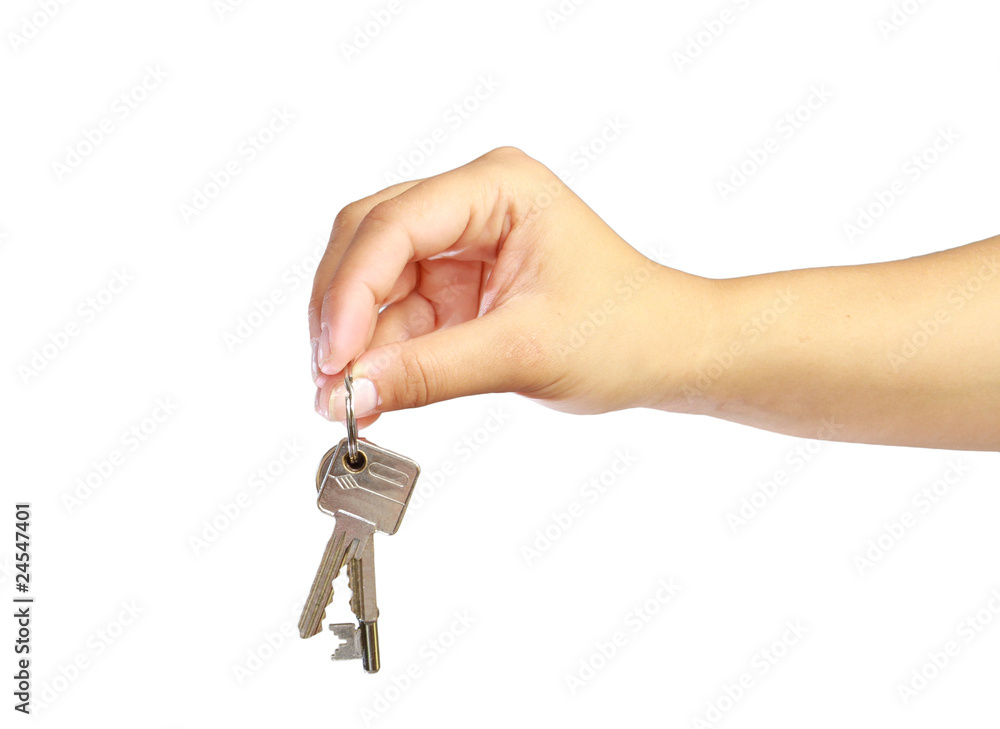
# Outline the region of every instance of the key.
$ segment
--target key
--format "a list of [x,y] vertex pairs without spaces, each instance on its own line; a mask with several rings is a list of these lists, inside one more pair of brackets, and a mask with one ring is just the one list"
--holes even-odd
[[[369,539],[365,550],[361,557],[351,560],[348,566],[349,586],[352,592],[351,605],[352,611],[358,620],[358,627],[351,623],[332,624],[328,627],[342,643],[330,657],[334,660],[348,660],[361,658],[366,672],[375,673],[379,670],[380,663],[377,624],[378,611],[376,599],[373,549],[374,539]],[[327,474],[330,460],[337,449],[330,450],[325,456],[317,473],[316,482],[317,492],[321,490],[323,482]]]
[[370,538],[365,549],[360,558],[353,559],[349,564],[349,585],[352,592],[351,607],[358,620],[357,628],[353,623],[333,624],[329,626],[333,633],[343,642],[330,657],[334,660],[340,660],[361,658],[365,672],[377,673],[380,664],[377,626],[378,610],[376,600],[373,550],[374,540]]
[[379,670],[380,661],[378,639],[377,620],[379,615],[376,598],[374,558],[374,541],[372,537],[368,543],[361,557],[350,562],[349,585],[352,592],[351,607],[358,621],[358,631],[360,649],[364,670],[372,674]]
[[349,645],[356,644],[363,655],[367,651],[369,666],[378,666],[377,621],[378,611],[375,603],[373,553],[368,548],[375,530],[390,535],[397,532],[419,474],[419,466],[413,461],[359,438],[356,461],[350,460],[346,437],[322,460],[317,479],[319,510],[335,517],[335,527],[327,545],[299,622],[300,637],[307,638],[320,632],[326,609],[333,597],[333,581],[346,563],[351,571],[353,589],[352,606],[362,624],[357,644],[341,625],[334,629],[335,634],[349,644],[343,655],[352,652]]

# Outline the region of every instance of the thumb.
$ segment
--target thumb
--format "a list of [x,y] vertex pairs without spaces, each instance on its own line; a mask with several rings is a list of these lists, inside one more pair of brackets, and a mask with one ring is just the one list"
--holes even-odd
[[[538,372],[539,348],[530,332],[517,332],[511,328],[502,312],[496,311],[475,319],[414,338],[384,345],[365,352],[353,367],[354,404],[356,416],[360,418],[371,414],[424,406],[431,403],[469,395],[529,389]],[[335,391],[330,399],[333,420],[343,420],[344,399]]]

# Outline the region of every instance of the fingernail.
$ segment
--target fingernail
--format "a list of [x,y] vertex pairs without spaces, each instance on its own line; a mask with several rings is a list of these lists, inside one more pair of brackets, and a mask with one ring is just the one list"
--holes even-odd
[[323,396],[323,391],[317,388],[316,393],[316,404],[313,406],[316,408],[316,412],[318,413],[328,420],[330,419],[330,414],[325,407],[328,401]]
[[318,338],[313,338],[311,341],[311,350],[312,354],[311,365],[311,372],[313,380],[315,383],[320,373],[319,371],[318,346],[319,342]]
[[[353,401],[355,417],[360,418],[372,413],[380,403],[374,383],[366,378],[358,378],[353,380]],[[342,382],[334,388],[329,399],[328,411],[331,415],[331,420],[346,421],[345,387]]]
[[311,369],[313,381],[317,388],[322,388],[327,382],[328,376],[321,372],[319,368],[319,356],[318,351],[320,338],[311,339],[312,349],[312,358]]
[[326,375],[335,375],[345,368],[348,362],[344,354],[344,342],[334,342],[336,333],[324,324],[322,328],[322,334],[320,342],[319,370]]
[[326,323],[321,323],[321,335],[318,340],[318,347],[316,364],[317,372],[321,371],[323,363],[330,357],[330,344],[329,329]]

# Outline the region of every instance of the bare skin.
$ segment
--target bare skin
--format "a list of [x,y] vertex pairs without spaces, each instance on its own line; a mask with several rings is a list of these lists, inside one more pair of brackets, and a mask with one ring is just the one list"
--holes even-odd
[[486,392],[517,392],[563,412],[592,413],[639,407],[713,416],[795,436],[868,443],[973,450],[1000,450],[1000,236],[922,257],[887,263],[781,272],[724,280],[707,279],[655,264],[629,246],[547,168],[513,148],[500,148],[458,169],[431,178],[397,185],[346,207],[337,217],[328,247],[315,279],[309,315],[318,409],[324,416],[344,420],[343,370],[355,357],[356,408],[363,427],[385,412]]

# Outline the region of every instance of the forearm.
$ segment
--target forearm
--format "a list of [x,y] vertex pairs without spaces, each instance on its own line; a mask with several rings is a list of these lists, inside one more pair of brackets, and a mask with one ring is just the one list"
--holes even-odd
[[710,282],[717,290],[717,325],[710,332],[699,374],[687,389],[687,399],[698,398],[701,413],[797,436],[871,443],[1000,451],[1000,236],[956,249],[900,261],[859,266],[801,270]]

